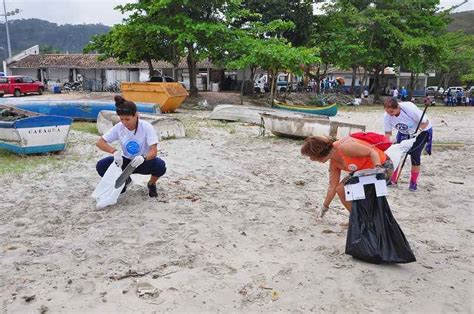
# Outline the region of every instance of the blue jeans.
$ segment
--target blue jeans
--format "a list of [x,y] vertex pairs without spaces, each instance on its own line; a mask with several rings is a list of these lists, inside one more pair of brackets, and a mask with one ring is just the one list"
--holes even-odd
[[[161,159],[156,156],[154,159],[146,161],[137,168],[133,173],[141,174],[146,175],[151,175],[157,177],[163,176],[166,172],[166,166],[165,162]],[[98,161],[96,165],[96,169],[99,174],[102,178],[105,173],[109,167],[114,161],[113,156],[109,156]],[[130,159],[123,157],[123,161],[122,170],[132,161]]]

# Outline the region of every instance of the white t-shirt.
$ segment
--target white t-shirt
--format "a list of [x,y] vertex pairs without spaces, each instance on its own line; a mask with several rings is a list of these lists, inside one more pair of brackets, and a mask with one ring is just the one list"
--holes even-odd
[[132,131],[126,128],[121,122],[117,124],[105,134],[102,137],[108,144],[116,141],[120,141],[123,154],[123,156],[129,159],[133,159],[135,156],[147,154],[150,149],[150,146],[158,143],[158,139],[153,126],[149,122],[139,119],[137,129]]
[[392,95],[394,97],[398,97],[399,92],[398,91],[397,89],[394,89]]
[[[384,132],[391,132],[393,128],[404,134],[410,134],[414,133],[419,122],[423,112],[412,102],[407,101],[405,102],[399,102],[400,109],[400,114],[397,116],[390,116],[385,111],[384,116]],[[426,123],[429,119],[425,113],[422,123]],[[424,129],[427,130],[431,128],[431,123],[428,123],[428,126]]]

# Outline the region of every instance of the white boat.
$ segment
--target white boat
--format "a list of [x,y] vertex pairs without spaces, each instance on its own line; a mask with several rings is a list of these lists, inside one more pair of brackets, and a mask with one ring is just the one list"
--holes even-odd
[[247,106],[235,105],[223,104],[221,105],[217,105],[213,110],[210,116],[210,119],[215,120],[231,121],[238,122],[242,122],[254,124],[261,124],[262,119],[260,114],[266,113],[285,116],[290,117],[297,117],[306,116],[316,118],[325,119],[329,118],[326,116],[294,112],[286,110],[271,108],[267,107]]
[[242,122],[254,124],[260,124],[261,120],[260,113],[272,113],[278,111],[275,109],[265,107],[249,106],[232,105],[226,104],[221,105],[217,105],[213,110],[210,116],[210,119],[215,120],[231,121],[238,122]]
[[[160,139],[164,139],[181,138],[186,136],[185,131],[184,125],[179,119],[168,116],[160,115],[152,115],[141,113],[139,113],[140,118],[151,123]],[[97,128],[100,135],[104,134],[115,125],[120,122],[120,118],[115,111],[104,110],[100,111],[97,117]]]
[[364,132],[366,127],[363,125],[334,121],[324,117],[314,117],[314,115],[299,115],[287,116],[281,113],[274,114],[272,113],[261,113],[260,115],[264,122],[264,128],[269,131],[278,136],[294,138],[305,138],[311,136],[332,136],[338,138],[343,137],[355,132]]
[[65,149],[68,136],[72,121],[71,118],[57,116],[45,115],[16,108],[10,106],[0,105],[0,148],[19,154],[33,154],[60,151]]

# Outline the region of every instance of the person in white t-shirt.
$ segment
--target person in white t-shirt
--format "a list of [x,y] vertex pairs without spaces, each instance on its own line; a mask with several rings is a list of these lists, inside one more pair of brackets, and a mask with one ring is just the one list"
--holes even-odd
[[[120,96],[115,96],[116,112],[121,121],[101,137],[98,140],[96,144],[98,148],[113,155],[102,159],[97,162],[96,168],[98,173],[102,177],[113,162],[123,169],[129,164],[136,168],[134,173],[147,175],[151,175],[147,185],[150,197],[157,197],[156,183],[159,177],[163,176],[166,172],[166,165],[164,161],[157,157],[157,150],[158,138],[152,125],[148,122],[140,119],[135,103],[126,100]],[[122,150],[115,149],[111,144],[118,141]],[[131,183],[131,179],[129,177],[121,193],[126,191],[127,185]]]
[[[390,97],[385,100],[384,105],[385,112],[384,115],[384,127],[385,135],[389,141],[392,134],[392,128],[397,130],[396,142],[399,143],[403,140],[416,136],[416,140],[409,152],[412,164],[409,191],[417,191],[417,180],[420,172],[421,164],[421,154],[424,147],[427,153],[431,155],[432,135],[433,137],[432,125],[425,114],[416,133],[416,130],[423,113],[413,102],[398,102],[395,97]],[[392,176],[391,184],[396,184],[398,179],[398,168]]]

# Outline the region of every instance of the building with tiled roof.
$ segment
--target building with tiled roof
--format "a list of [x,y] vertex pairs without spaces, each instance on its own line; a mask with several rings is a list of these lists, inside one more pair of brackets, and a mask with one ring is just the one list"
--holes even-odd
[[[37,45],[11,58],[6,65],[6,72],[11,75],[26,75],[42,81],[46,83],[50,82],[61,83],[76,81],[80,74],[84,82],[84,87],[89,90],[98,91],[104,90],[107,86],[117,82],[126,81],[132,82],[145,81],[149,80],[149,70],[147,62],[143,62],[132,64],[120,63],[115,59],[111,58],[103,60],[99,60],[99,54],[39,54],[39,49]],[[165,75],[178,78],[178,80],[189,86],[189,73],[185,58],[180,63],[176,69],[172,64],[164,61],[155,61],[152,63],[155,71],[161,75]],[[208,61],[197,62],[198,74],[198,88],[205,91],[212,81],[216,81],[220,75],[221,70]]]

